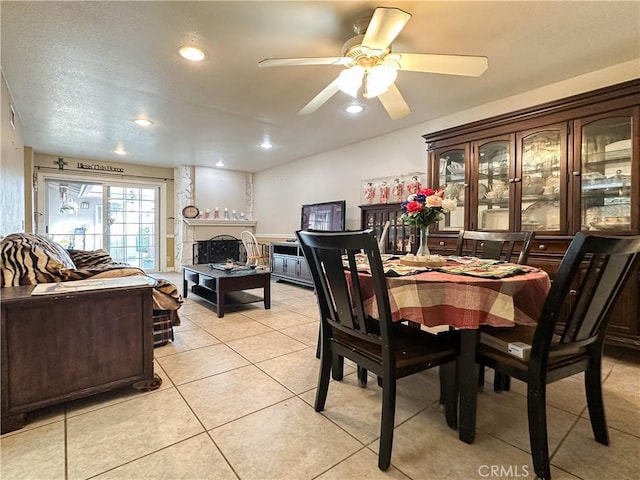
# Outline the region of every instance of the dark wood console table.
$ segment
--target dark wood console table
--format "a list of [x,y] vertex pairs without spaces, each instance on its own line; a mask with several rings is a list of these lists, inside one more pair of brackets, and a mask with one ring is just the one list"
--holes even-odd
[[[226,306],[264,301],[264,309],[270,309],[270,272],[262,269],[239,270],[228,273],[223,270],[215,269],[206,264],[183,267],[183,297],[187,298],[189,281],[195,283],[191,291],[211,303],[216,307],[219,319],[224,316]],[[242,290],[263,288],[263,297],[259,297]]]
[[1,429],[3,433],[23,427],[26,413],[47,406],[130,385],[139,389],[150,390],[160,387],[161,379],[153,374],[152,285],[144,285],[32,296],[33,286],[7,287],[1,289]]

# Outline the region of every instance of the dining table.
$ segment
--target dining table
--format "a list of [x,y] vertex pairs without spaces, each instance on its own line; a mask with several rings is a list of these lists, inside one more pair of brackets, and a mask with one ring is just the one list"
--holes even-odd
[[[548,274],[543,270],[529,266],[468,257],[453,257],[443,257],[441,265],[424,267],[412,265],[404,265],[401,258],[385,258],[383,263],[387,284],[392,317],[393,321],[410,321],[429,331],[456,329],[460,331],[460,353],[458,359],[459,399],[459,413],[457,426],[460,440],[471,444],[475,436],[476,408],[478,389],[478,365],[475,360],[477,344],[480,340],[480,328],[484,326],[497,327],[511,327],[517,324],[535,325],[540,315],[544,301],[551,285]],[[362,296],[366,314],[378,319],[376,302],[371,282],[367,282],[367,265],[359,266]]]

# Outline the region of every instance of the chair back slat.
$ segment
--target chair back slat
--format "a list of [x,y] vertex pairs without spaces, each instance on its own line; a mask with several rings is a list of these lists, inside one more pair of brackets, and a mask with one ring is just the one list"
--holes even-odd
[[[371,230],[355,232],[332,232],[300,231],[296,233],[313,277],[321,315],[321,322],[326,323],[331,327],[376,344],[389,343],[382,341],[390,328],[391,316],[387,287],[377,240]],[[362,295],[363,285],[358,274],[356,255],[362,254],[366,255],[371,273],[373,287],[379,315],[378,322],[373,323],[367,321]]]
[[481,258],[492,259],[521,264],[527,264],[529,254],[535,235],[535,231],[509,232],[492,232],[463,230],[459,232],[457,244],[457,255],[468,255]]
[[610,257],[599,255],[593,255],[586,270],[583,274],[583,278],[576,304],[575,311],[566,325],[562,337],[562,342],[584,341],[597,335],[613,302],[616,297],[618,290],[622,288],[621,280],[626,279],[626,273],[634,256],[619,255]]
[[572,346],[583,346],[596,342],[602,342],[609,319],[611,309],[634,267],[640,260],[640,236],[630,237],[603,237],[577,233],[564,256],[544,305],[533,342],[531,357],[544,361],[551,350],[562,350]]
[[323,265],[324,274],[321,279],[321,283],[323,287],[326,303],[329,307],[328,312],[328,317],[333,322],[342,324],[352,329],[356,327],[356,323],[352,309],[351,299],[348,293],[348,288],[345,277],[336,270],[336,265],[342,266],[341,252],[334,250],[320,250],[316,252],[319,264]]

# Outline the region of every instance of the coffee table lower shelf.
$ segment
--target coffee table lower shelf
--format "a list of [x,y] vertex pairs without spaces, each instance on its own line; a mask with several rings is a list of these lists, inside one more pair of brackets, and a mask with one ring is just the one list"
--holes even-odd
[[[224,300],[225,308],[228,307],[259,302],[263,302],[263,298],[244,291],[228,292]],[[217,291],[198,285],[192,285],[191,291],[217,308],[218,306],[216,300]]]

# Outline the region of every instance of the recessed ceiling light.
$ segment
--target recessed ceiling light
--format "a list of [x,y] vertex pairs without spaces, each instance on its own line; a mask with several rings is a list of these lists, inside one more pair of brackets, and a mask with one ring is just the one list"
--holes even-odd
[[262,143],[259,144],[260,147],[266,150],[271,149],[273,146],[270,140],[270,136],[269,134],[265,134],[263,137],[263,139]]
[[215,166],[220,167],[224,167],[224,163],[220,160],[215,164]]
[[345,111],[350,114],[357,114],[361,113],[364,109],[362,105],[354,103],[355,104],[351,104],[346,107],[345,106]]
[[123,156],[127,154],[127,152],[121,147],[117,147],[117,148],[113,150],[113,154],[114,153],[118,155]]
[[146,118],[140,117],[133,119],[133,121],[139,126],[144,127],[148,127],[152,125],[154,123]]
[[206,56],[204,51],[196,47],[192,46],[183,46],[178,49],[180,55],[184,58],[188,60],[196,62],[198,61],[202,61]]

